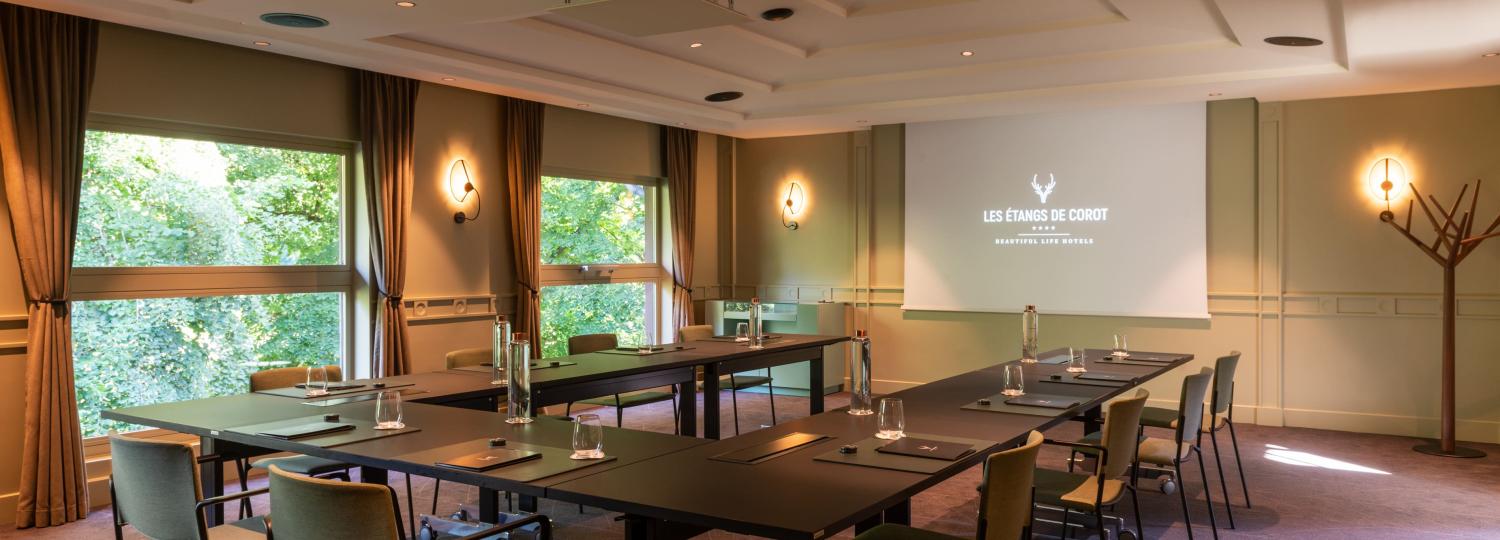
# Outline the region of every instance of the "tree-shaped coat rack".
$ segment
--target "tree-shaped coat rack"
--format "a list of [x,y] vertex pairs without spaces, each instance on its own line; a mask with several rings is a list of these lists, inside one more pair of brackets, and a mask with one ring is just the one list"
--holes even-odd
[[[1464,205],[1469,186],[1464,185],[1454,202],[1446,207],[1429,194],[1425,200],[1414,184],[1410,184],[1414,200],[1409,201],[1405,224],[1397,224],[1394,213],[1389,210],[1389,193],[1391,186],[1388,179],[1381,187],[1386,191],[1387,209],[1380,214],[1381,220],[1389,224],[1442,267],[1444,275],[1442,301],[1441,437],[1436,441],[1416,445],[1413,450],[1427,454],[1450,457],[1475,458],[1486,456],[1483,451],[1457,446],[1455,428],[1456,330],[1456,268],[1486,239],[1500,236],[1500,215],[1496,217],[1481,233],[1475,234],[1474,229],[1477,219],[1476,211],[1482,181],[1476,181],[1474,192],[1468,200],[1468,209],[1458,216],[1459,211]],[[1412,234],[1412,216],[1418,203],[1437,236],[1430,243]]]

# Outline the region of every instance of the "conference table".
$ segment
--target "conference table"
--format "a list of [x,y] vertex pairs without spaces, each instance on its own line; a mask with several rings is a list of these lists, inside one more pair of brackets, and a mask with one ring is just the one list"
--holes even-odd
[[[407,444],[438,445],[456,444],[447,438],[428,440],[435,429],[451,429],[458,433],[492,433],[486,425],[456,411],[467,409],[504,420],[494,413],[507,388],[491,384],[489,370],[469,371],[458,369],[355,381],[361,388],[308,400],[297,393],[252,393],[102,411],[103,418],[199,436],[201,453],[217,457],[201,466],[200,478],[206,497],[223,494],[223,463],[278,452],[294,452],[361,464],[365,481],[384,482],[392,458],[379,448],[357,459],[348,452],[365,449],[362,443],[325,447],[308,440],[282,440],[233,432],[235,427],[333,414],[348,418],[374,419],[374,398],[381,389],[401,392],[409,410],[432,422],[407,422],[423,431],[392,438],[389,444],[405,449]],[[679,435],[696,436],[696,406],[697,370],[703,370],[704,408],[703,433],[709,440],[720,437],[719,375],[807,361],[812,387],[823,388],[823,347],[847,341],[848,337],[785,334],[765,342],[764,348],[753,349],[728,337],[663,346],[663,351],[642,355],[623,350],[597,352],[535,361],[531,375],[534,408],[675,384],[680,398]],[[501,482],[496,486],[474,481],[483,490],[521,493],[523,509],[534,507],[534,498],[547,482]],[[522,444],[567,446],[572,433],[560,434],[538,427],[533,440],[523,436]],[[675,450],[680,443],[642,443],[641,454],[625,454],[613,465]],[[823,392],[810,393],[809,415],[824,411]],[[441,478],[445,476],[428,468],[396,468],[404,472]],[[224,509],[219,504],[209,512],[209,523],[222,523]],[[625,441],[644,436],[626,430]],[[565,421],[556,431],[572,429]],[[427,405],[442,406],[428,411]]]

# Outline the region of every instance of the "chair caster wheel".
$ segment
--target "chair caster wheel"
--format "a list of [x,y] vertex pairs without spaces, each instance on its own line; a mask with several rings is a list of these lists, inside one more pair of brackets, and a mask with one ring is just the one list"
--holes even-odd
[[1169,476],[1161,476],[1158,481],[1158,488],[1163,494],[1167,494],[1169,495],[1175,493],[1177,486],[1173,478]]

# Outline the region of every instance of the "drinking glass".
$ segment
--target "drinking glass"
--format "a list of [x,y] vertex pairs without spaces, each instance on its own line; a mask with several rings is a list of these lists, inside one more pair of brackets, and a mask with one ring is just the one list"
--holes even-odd
[[647,332],[643,332],[638,344],[638,354],[646,355],[652,353],[654,345],[653,337],[649,331]]
[[1114,334],[1114,346],[1111,355],[1118,358],[1124,358],[1129,356],[1128,350],[1127,336],[1122,333],[1118,334]]
[[878,420],[878,430],[875,437],[882,439],[895,440],[904,437],[904,415],[902,401],[896,398],[885,398],[880,401]]
[[736,324],[735,342],[745,342],[749,341],[748,323],[742,322]]
[[598,415],[589,413],[575,415],[573,430],[573,452],[569,458],[576,460],[601,459],[605,457],[603,450],[603,433],[601,421]]
[[307,397],[314,397],[328,395],[326,370],[322,366],[307,367],[306,381],[304,387]]
[[1066,371],[1072,373],[1082,373],[1087,371],[1086,366],[1085,352],[1080,350],[1075,353],[1075,349],[1069,348],[1069,361]]
[[387,390],[379,393],[376,403],[376,424],[373,429],[382,430],[390,430],[401,429],[405,427],[402,421],[402,403],[400,391],[395,390]]
[[532,413],[530,372],[530,342],[525,332],[514,332],[512,336],[510,347],[509,364],[506,369],[507,381],[507,417],[505,421],[512,424],[524,424],[533,422]]
[[1004,372],[1004,386],[1002,391],[1002,395],[1013,397],[1024,395],[1024,378],[1023,365],[1020,363],[1010,363],[1005,365]]

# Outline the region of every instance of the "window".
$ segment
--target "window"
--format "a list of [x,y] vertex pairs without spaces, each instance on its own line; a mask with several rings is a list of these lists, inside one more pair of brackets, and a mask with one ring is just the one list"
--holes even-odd
[[665,273],[659,263],[658,191],[655,179],[624,180],[570,175],[542,177],[541,261],[543,265],[541,297],[543,357],[566,356],[569,336],[597,333],[615,333],[623,344],[635,344],[646,334],[656,335],[660,302],[658,290]]
[[349,302],[353,279],[346,236],[348,168],[353,146],[95,117],[86,138],[74,266],[74,353],[80,417],[85,437],[103,436],[110,429],[130,429],[99,419],[100,410],[247,392],[249,374],[262,368],[314,365],[347,365]]

